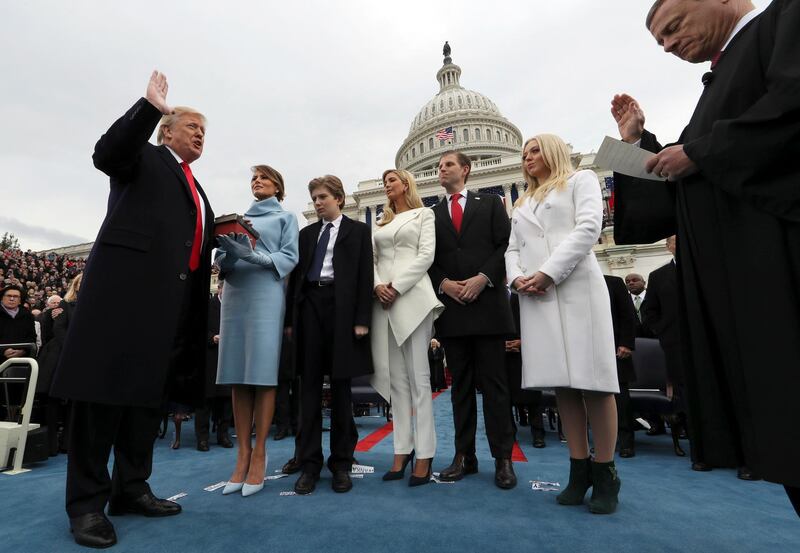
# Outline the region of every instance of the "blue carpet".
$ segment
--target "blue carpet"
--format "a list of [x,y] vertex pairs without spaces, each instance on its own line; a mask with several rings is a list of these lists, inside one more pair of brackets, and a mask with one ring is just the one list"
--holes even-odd
[[[161,520],[134,516],[112,517],[120,542],[112,551],[185,552],[325,551],[330,552],[434,551],[639,552],[787,552],[800,550],[800,525],[781,487],[769,483],[739,481],[732,469],[700,473],[690,471],[688,459],[673,456],[669,437],[637,435],[637,457],[616,460],[622,483],[620,510],[612,516],[591,515],[585,506],[565,507],[555,504],[555,492],[531,491],[531,479],[567,483],[568,451],[553,432],[547,434],[548,448],[532,449],[529,427],[520,428],[518,436],[528,463],[514,463],[520,484],[513,491],[500,490],[493,485],[493,466],[481,421],[478,444],[480,472],[457,483],[408,488],[405,481],[383,483],[379,477],[391,464],[392,446],[391,434],[369,452],[355,454],[360,463],[374,466],[376,472],[355,480],[351,493],[335,494],[330,488],[330,473],[324,472],[316,490],[311,496],[281,496],[279,492],[292,490],[296,476],[267,482],[263,492],[248,498],[221,495],[221,489],[208,493],[202,488],[227,479],[233,467],[236,452],[213,445],[209,453],[196,452],[192,424],[183,424],[183,449],[169,450],[172,425],[167,439],[157,441],[151,485],[155,493],[164,498],[183,492],[183,514]],[[63,505],[66,458],[62,454],[20,476],[0,475],[0,550],[21,552],[88,551],[72,542]],[[451,411],[448,392],[435,399],[438,445],[434,471],[448,466],[453,454]],[[293,454],[293,439],[268,442],[270,475]],[[361,439],[384,424],[383,418],[357,418]]]

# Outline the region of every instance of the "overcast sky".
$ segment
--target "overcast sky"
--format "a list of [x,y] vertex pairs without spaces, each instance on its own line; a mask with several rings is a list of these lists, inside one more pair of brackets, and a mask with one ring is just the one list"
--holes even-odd
[[390,167],[419,109],[439,91],[434,75],[441,66],[443,41],[450,40],[453,61],[462,68],[461,85],[487,95],[526,137],[542,132],[557,132],[581,152],[595,151],[606,134],[618,136],[608,109],[614,92],[627,91],[641,102],[650,129],[666,141],[678,137],[701,91],[700,77],[709,64],[691,65],[661,51],[643,25],[649,0],[406,1],[385,3],[364,0],[285,2],[251,1],[33,1],[4,3],[0,23],[0,122],[0,232],[14,232],[23,248],[36,250],[94,240],[106,208],[108,179],[90,163],[94,144],[107,127],[143,95],[151,71],[156,67],[169,77],[169,103],[196,106],[209,120],[203,157],[192,166],[216,213],[243,212],[250,203],[249,166],[266,162],[282,172],[288,189],[284,207],[298,214],[307,207],[307,181],[328,172],[341,177],[348,191]]

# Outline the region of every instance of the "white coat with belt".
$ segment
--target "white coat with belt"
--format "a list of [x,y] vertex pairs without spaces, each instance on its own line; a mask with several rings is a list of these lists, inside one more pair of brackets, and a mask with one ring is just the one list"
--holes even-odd
[[602,273],[592,250],[600,235],[603,213],[601,192],[597,176],[592,170],[582,170],[569,177],[565,190],[551,192],[539,203],[528,196],[512,213],[512,229],[505,257],[508,283],[520,276],[529,277],[539,270],[551,277],[554,283],[543,296],[520,296],[520,319],[522,366],[522,388],[542,388],[563,387],[589,391],[619,392],[609,295]]
[[435,246],[435,216],[431,209],[422,207],[400,213],[387,225],[376,228],[373,233],[374,277],[374,286],[391,283],[399,295],[389,309],[385,311],[379,301],[374,301],[371,336],[374,372],[370,383],[386,400],[390,400],[390,387],[388,349],[389,332],[392,332],[398,346],[402,345],[430,313],[435,320],[445,307],[437,298],[427,272],[434,260]]

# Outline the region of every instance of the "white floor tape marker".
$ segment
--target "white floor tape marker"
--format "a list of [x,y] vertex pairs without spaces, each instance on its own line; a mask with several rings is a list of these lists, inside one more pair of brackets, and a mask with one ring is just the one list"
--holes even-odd
[[203,491],[212,492],[223,487],[227,484],[227,481],[222,481],[208,486],[203,489],[205,490]]
[[186,492],[181,492],[179,493],[168,498],[167,497],[167,501],[175,501],[182,498],[187,496],[189,494]]

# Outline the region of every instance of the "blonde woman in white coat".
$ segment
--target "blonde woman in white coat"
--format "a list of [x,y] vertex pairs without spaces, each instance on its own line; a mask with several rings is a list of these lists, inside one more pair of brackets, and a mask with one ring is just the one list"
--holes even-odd
[[394,169],[383,172],[383,182],[387,200],[382,217],[373,233],[375,303],[373,310],[371,341],[374,370],[372,385],[392,406],[393,417],[394,461],[391,470],[384,475],[383,480],[398,480],[404,477],[405,469],[415,453],[417,458],[409,482],[410,487],[430,482],[431,464],[436,447],[428,355],[434,320],[445,307],[437,298],[427,273],[434,259],[435,245],[435,217],[431,210],[424,207],[419,197],[413,176],[407,171]]
[[[613,462],[618,420],[613,394],[619,392],[609,295],[600,269],[592,250],[600,235],[602,220],[602,197],[597,175],[591,171],[573,171],[569,147],[557,135],[543,134],[527,140],[522,155],[523,172],[529,187],[514,208],[509,246],[505,255],[508,280],[520,296],[522,388],[554,388],[571,458],[569,484],[557,499],[560,504],[582,505],[587,489],[594,487],[589,507],[593,513],[612,513],[616,508],[620,482]],[[596,459],[590,459],[587,432],[587,417],[592,430]]]

